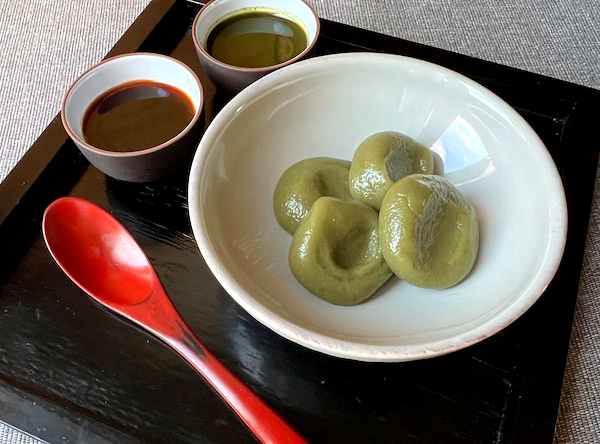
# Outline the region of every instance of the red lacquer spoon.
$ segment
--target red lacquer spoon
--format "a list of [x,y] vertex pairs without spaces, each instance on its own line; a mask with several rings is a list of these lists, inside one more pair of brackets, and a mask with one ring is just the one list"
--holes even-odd
[[223,366],[205,347],[184,322],[170,301],[149,261],[139,246],[124,227],[103,209],[81,198],[65,197],[54,201],[45,211],[43,221],[43,232],[46,244],[56,262],[72,281],[100,304],[132,321],[153,334],[170,346],[198,372],[230,406],[261,442],[277,444],[282,443],[305,443],[304,439],[247,387]]

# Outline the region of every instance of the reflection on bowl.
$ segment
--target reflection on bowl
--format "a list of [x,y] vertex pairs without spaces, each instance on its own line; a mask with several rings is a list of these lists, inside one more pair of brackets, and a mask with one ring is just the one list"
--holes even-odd
[[439,155],[444,166],[444,175],[458,186],[482,179],[486,176],[493,173],[495,168],[492,160],[476,130],[459,114],[430,148]]
[[[237,95],[212,122],[197,150],[190,174],[189,191],[190,216],[195,238],[209,267],[229,294],[256,319],[284,337],[315,350],[342,357],[368,361],[401,361],[427,358],[463,348],[492,335],[516,319],[536,301],[554,275],[561,258],[566,234],[566,204],[560,179],[549,154],[535,133],[513,109],[482,86],[449,70],[418,60],[390,55],[362,53],[327,56],[304,61],[272,73]],[[283,170],[301,159],[322,156],[351,159],[354,149],[367,135],[388,130],[401,132],[434,149],[445,162],[446,175],[475,206],[480,218],[481,242],[478,262],[470,277],[455,287],[441,291],[413,287],[397,279],[390,281],[378,296],[357,307],[342,307],[329,304],[309,293],[293,278],[286,259],[292,238],[277,225],[272,208],[272,193]]]

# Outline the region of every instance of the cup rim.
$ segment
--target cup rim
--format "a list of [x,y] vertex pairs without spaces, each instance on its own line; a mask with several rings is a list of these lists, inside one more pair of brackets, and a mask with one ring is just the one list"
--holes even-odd
[[216,0],[209,0],[200,10],[197,14],[192,24],[192,39],[195,47],[202,55],[221,67],[245,73],[258,73],[269,72],[296,62],[301,59],[312,50],[316,43],[320,34],[320,18],[313,7],[303,0],[295,0],[304,4],[311,12],[315,19],[316,25],[315,36],[303,51],[286,61],[279,64],[256,68],[241,67],[225,63],[212,56],[198,41],[196,34],[196,30],[201,17],[206,11]]
[[[95,153],[101,155],[120,158],[135,157],[156,152],[169,146],[181,139],[194,127],[202,114],[204,103],[204,90],[199,78],[193,70],[186,64],[172,57],[161,54],[149,52],[133,52],[110,57],[102,60],[92,66],[85,71],[74,81],[70,85],[63,97],[60,112],[61,119],[63,126],[69,137],[82,147]],[[135,57],[142,55],[162,58],[176,63],[189,72],[199,88],[200,93],[199,104],[195,111],[193,118],[186,127],[170,139],[157,145],[141,150],[123,152],[119,152],[102,149],[92,145],[74,131],[66,117],[66,103],[76,85],[92,72],[101,66],[117,59]]]

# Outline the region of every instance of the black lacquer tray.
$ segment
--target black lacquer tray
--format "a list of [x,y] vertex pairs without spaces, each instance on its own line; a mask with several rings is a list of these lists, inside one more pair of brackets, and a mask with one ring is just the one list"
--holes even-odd
[[[245,313],[219,286],[198,252],[189,226],[186,194],[187,174],[141,186],[113,181],[89,165],[63,131],[59,118],[52,122],[0,188],[0,243],[3,252],[0,279],[0,419],[53,443],[253,443],[252,436],[205,383],[172,352],[151,337],[95,305],[59,271],[47,252],[40,231],[42,211],[52,200],[64,195],[83,196],[109,209],[130,230],[148,254],[169,294],[189,324],[223,362],[313,443],[552,443],[583,252],[598,155],[595,133],[600,92],[488,62],[323,20],[317,54],[351,51],[380,51],[416,57],[451,68],[485,85],[517,109],[541,136],[558,166],[566,191],[569,210],[568,240],[560,270],[543,296],[524,316],[502,332],[480,344],[453,354],[425,361],[396,364],[370,364],[337,359],[305,349],[274,334]],[[226,100],[201,73],[189,33],[190,24],[200,5],[183,0],[154,0],[108,55],[139,50],[171,54],[197,70],[205,87],[207,124]]]

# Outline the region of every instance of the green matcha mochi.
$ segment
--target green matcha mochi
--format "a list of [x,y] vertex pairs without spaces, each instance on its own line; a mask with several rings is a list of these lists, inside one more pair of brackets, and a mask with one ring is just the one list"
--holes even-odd
[[433,152],[409,137],[397,132],[387,131],[374,134],[365,139],[355,151],[351,165],[349,178],[350,192],[354,198],[379,210],[386,191],[398,180],[408,175],[416,173],[434,174],[435,164]]
[[379,231],[383,254],[388,265],[397,276],[416,286],[441,289],[450,287],[460,282],[468,275],[475,263],[479,246],[479,227],[475,209],[457,189],[444,178],[439,176],[415,174],[404,178],[394,184],[387,192],[383,200],[379,215]]
[[280,225],[291,234],[295,232],[298,226],[308,214],[314,202],[322,196],[329,196],[351,201],[352,197],[349,192],[348,181],[350,162],[331,158],[320,157],[303,160],[294,164],[285,171],[279,180],[274,193],[273,205],[276,218]]
[[294,275],[307,290],[327,301],[339,305],[356,305],[368,299],[392,274],[382,255],[379,241],[377,213],[371,208],[359,202],[353,201],[344,201],[336,198],[322,197],[314,203],[308,217],[303,221],[295,232],[289,252],[289,264]]

